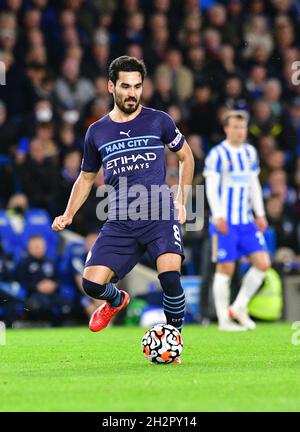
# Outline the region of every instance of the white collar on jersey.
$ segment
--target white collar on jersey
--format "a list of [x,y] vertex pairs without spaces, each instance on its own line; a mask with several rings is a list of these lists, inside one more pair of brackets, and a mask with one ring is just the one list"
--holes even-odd
[[237,152],[241,151],[244,147],[245,144],[244,143],[239,146],[238,147],[231,144],[226,140],[225,139],[222,143],[226,148],[233,152]]

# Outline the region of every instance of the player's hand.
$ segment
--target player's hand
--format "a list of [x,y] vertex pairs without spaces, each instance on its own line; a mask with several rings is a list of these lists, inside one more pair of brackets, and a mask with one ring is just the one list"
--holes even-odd
[[63,230],[66,226],[71,224],[72,222],[72,217],[62,215],[55,218],[52,224],[52,230],[55,231],[59,231]]
[[257,226],[260,231],[263,232],[267,229],[268,225],[267,219],[263,216],[259,217],[256,217],[255,220]]
[[228,232],[228,226],[226,220],[223,218],[217,218],[214,223],[215,223],[216,229],[219,232],[223,234],[227,234]]
[[177,211],[177,218],[180,224],[184,224],[186,220],[186,209],[185,205],[182,204],[177,201],[175,201],[174,204],[175,204],[175,208]]

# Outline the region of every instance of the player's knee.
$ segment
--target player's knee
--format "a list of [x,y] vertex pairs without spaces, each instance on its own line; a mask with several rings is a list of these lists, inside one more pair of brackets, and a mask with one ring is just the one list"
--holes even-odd
[[166,295],[170,295],[172,296],[176,295],[180,295],[183,293],[183,289],[181,284],[180,275],[181,277],[180,272],[176,271],[167,271],[159,274],[158,277],[160,281],[163,290]]
[[106,289],[106,284],[99,284],[91,281],[85,278],[82,278],[82,287],[85,293],[89,296],[96,299],[99,299],[101,295]]
[[221,273],[222,273],[228,276],[232,276],[234,272],[235,267],[234,263],[219,263],[216,268],[216,272]]

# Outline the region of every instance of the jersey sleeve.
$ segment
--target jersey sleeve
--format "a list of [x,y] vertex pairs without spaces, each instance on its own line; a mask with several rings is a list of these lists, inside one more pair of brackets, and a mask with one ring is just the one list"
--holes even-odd
[[217,173],[218,174],[222,173],[221,172],[221,158],[218,152],[214,149],[212,149],[207,156],[205,160],[203,175],[206,176]]
[[162,112],[162,133],[161,138],[163,143],[167,145],[169,149],[173,152],[176,152],[180,150],[184,144],[185,138],[178,129],[173,120],[168,114]]
[[98,172],[101,167],[102,164],[101,155],[96,146],[94,141],[91,127],[89,127],[86,133],[84,141],[84,152],[81,166],[81,170],[87,172]]
[[256,148],[251,145],[250,144],[247,148],[248,151],[250,155],[251,166],[250,168],[253,173],[257,175],[259,175],[260,171],[260,166],[258,154]]

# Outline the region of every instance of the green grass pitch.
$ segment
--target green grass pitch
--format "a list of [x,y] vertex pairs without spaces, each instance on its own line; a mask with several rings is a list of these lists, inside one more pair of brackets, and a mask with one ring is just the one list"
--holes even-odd
[[220,333],[215,325],[205,328],[194,326],[185,326],[183,333],[184,347],[181,365],[153,365],[142,354],[140,343],[144,330],[136,327],[111,327],[99,333],[92,333],[86,328],[72,328],[17,330],[7,330],[7,344],[0,347],[0,411],[148,411],[300,411],[300,346],[293,345],[291,341],[293,331],[290,323],[258,324],[257,330],[239,333]]

